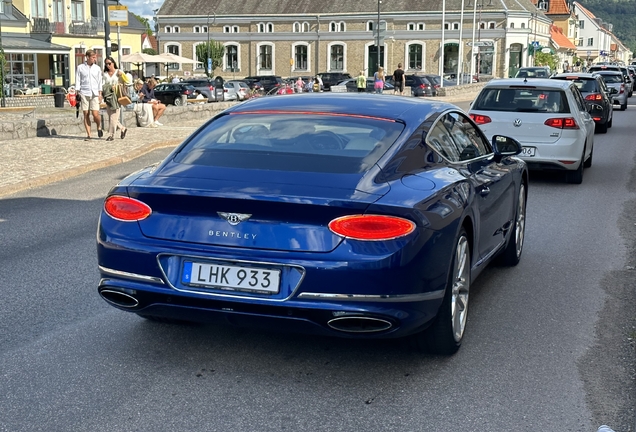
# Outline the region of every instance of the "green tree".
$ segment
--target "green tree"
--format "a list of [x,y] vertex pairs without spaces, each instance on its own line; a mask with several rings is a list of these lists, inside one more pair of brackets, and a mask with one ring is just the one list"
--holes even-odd
[[149,19],[136,14],[131,12],[132,15],[144,25],[146,29],[146,33],[148,36],[152,36],[153,32],[149,22]]
[[197,60],[203,64],[207,71],[208,45],[209,47],[209,53],[212,60],[212,72],[207,74],[210,76],[213,74],[214,70],[222,66],[222,62],[224,53],[224,48],[223,44],[217,41],[211,41],[197,45],[196,50]]
[[551,53],[545,53],[538,51],[534,54],[535,62],[535,66],[549,66],[552,71],[557,70],[558,60],[557,56]]
[[152,48],[146,48],[142,50],[142,53],[150,55],[157,55],[157,52]]

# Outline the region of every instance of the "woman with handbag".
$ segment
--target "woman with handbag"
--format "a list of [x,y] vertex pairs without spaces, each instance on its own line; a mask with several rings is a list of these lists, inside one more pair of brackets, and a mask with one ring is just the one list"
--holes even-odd
[[120,139],[124,139],[128,130],[119,121],[119,110],[121,105],[127,105],[131,103],[130,99],[127,95],[124,89],[128,82],[128,78],[122,71],[118,69],[114,59],[111,57],[107,57],[104,62],[105,66],[103,79],[104,87],[104,100],[106,103],[106,110],[109,121],[109,135],[105,141],[110,141],[114,140],[114,135],[118,127],[121,129]]

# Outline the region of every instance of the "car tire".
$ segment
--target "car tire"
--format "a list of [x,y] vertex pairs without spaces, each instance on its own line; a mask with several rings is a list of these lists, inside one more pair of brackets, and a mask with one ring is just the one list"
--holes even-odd
[[608,120],[607,124],[608,128],[611,128],[613,124],[613,116]]
[[471,275],[470,246],[466,230],[462,228],[455,243],[451,265],[451,269],[442,303],[432,325],[424,331],[412,336],[412,342],[417,350],[432,354],[451,355],[459,350],[463,338],[467,317]]
[[621,111],[625,111],[627,108],[627,102],[624,104],[620,105],[620,109]]
[[607,133],[608,129],[608,122],[604,122],[606,123],[601,123],[596,125],[596,132],[599,133]]
[[593,154],[593,145],[591,151],[589,158],[584,162],[584,168],[589,168],[592,166]]
[[581,160],[579,166],[576,170],[567,172],[567,182],[573,184],[581,184],[583,179],[583,174],[585,162],[584,160],[585,154],[585,149],[584,149]]
[[176,97],[173,102],[173,105],[177,106],[181,106],[182,105],[182,101],[181,97]]
[[526,206],[526,201],[527,195],[525,182],[522,182],[520,186],[513,228],[507,245],[501,254],[498,260],[501,265],[508,266],[515,266],[520,262],[525,236]]

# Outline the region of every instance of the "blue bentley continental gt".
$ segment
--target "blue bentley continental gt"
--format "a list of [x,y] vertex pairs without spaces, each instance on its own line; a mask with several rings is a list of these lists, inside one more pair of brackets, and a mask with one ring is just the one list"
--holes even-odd
[[449,355],[459,350],[466,325],[471,282],[495,258],[507,266],[519,263],[524,240],[528,173],[524,162],[515,157],[522,149],[515,139],[495,134],[490,143],[471,119],[455,105],[385,95],[326,93],[250,99],[215,116],[183,142],[163,162],[129,175],[107,194],[96,233],[101,296],[112,306],[155,321],[225,321],[235,324],[344,337],[382,338],[409,337],[417,349]]

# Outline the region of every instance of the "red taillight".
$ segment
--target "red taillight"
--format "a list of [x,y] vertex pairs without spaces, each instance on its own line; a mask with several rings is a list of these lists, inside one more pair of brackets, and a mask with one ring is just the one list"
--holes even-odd
[[440,85],[439,84],[435,84],[434,87],[434,88],[438,89],[436,88],[440,88]]
[[191,93],[191,91],[189,90],[185,90],[183,94],[186,95],[192,94]]
[[377,241],[389,240],[405,236],[413,232],[416,226],[415,223],[409,220],[397,217],[378,215],[353,215],[338,218],[331,221],[328,226],[333,233],[356,240]]
[[426,84],[421,84],[420,83],[419,88],[424,89],[426,89],[430,87]]
[[490,117],[482,115],[474,114],[470,114],[471,120],[472,118],[474,122],[478,124],[484,124],[489,123],[492,121]]
[[593,120],[597,122],[601,121],[601,118],[599,117],[593,117]]
[[585,100],[595,101],[599,101],[602,100],[602,95],[600,94],[590,94],[585,97]]
[[625,88],[624,84],[621,84],[620,91],[619,93],[624,93]]
[[104,209],[108,215],[115,219],[122,221],[130,222],[139,221],[144,219],[151,215],[152,211],[150,207],[141,201],[132,198],[116,195],[107,197],[104,204]]
[[215,90],[214,86],[209,86],[209,90],[214,91]]
[[551,127],[562,129],[579,129],[575,119],[570,117],[571,118],[552,118],[545,121],[544,124]]
[[228,89],[224,89],[225,94],[227,91],[228,93]]

